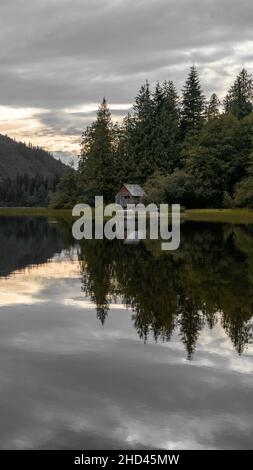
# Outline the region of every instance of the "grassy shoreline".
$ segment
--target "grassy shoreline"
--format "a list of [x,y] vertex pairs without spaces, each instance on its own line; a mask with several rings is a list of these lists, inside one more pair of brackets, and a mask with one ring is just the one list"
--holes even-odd
[[192,209],[190,210],[186,210],[182,215],[182,219],[193,221],[214,222],[223,222],[238,224],[253,224],[253,210],[249,209]]
[[[244,224],[253,224],[253,210],[249,209],[190,209],[184,211],[181,215],[182,220],[210,222],[222,222]],[[38,208],[28,208],[26,207],[22,208],[20,207],[16,208],[8,207],[6,208],[0,208],[0,217],[14,217],[28,216],[32,217],[36,216],[45,217],[52,217],[58,219],[72,219],[71,209],[62,209]]]
[[61,210],[55,209],[35,207],[0,207],[0,217],[23,217],[27,216],[36,217],[36,216],[45,217],[66,218],[72,218],[72,211],[69,209],[59,209]]

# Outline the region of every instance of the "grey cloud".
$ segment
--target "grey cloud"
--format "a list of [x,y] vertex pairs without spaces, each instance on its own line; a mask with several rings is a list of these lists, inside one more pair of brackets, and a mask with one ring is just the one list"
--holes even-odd
[[[158,80],[173,79],[180,90],[189,66],[194,63],[198,66],[203,79],[203,85],[207,94],[213,90],[222,95],[238,71],[245,65],[252,68],[253,59],[247,42],[253,40],[252,24],[253,16],[252,0],[245,0],[239,3],[234,0],[104,0],[93,1],[74,0],[46,0],[42,2],[38,0],[15,0],[11,3],[3,0],[0,7],[0,39],[1,43],[0,58],[1,62],[0,79],[0,103],[6,105],[41,108],[56,111],[51,115],[56,119],[50,123],[55,133],[61,125],[61,110],[65,108],[93,102],[98,103],[105,94],[110,103],[132,103],[141,83],[147,78],[153,83]],[[70,123],[67,129],[72,127],[73,119],[70,115]],[[77,124],[76,133],[80,132]]]
[[[208,353],[208,347],[198,353],[196,360],[208,358],[214,362],[215,368],[182,361],[186,353],[177,347],[176,337],[167,348],[160,344],[142,343],[133,329],[129,314],[118,310],[111,311],[105,327],[101,327],[96,317],[95,309],[73,308],[62,303],[62,290],[66,299],[70,295],[80,297],[80,279],[58,279],[43,288],[39,295],[51,302],[49,309],[40,304],[33,304],[33,315],[21,304],[11,313],[16,322],[9,323],[9,309],[2,310],[1,357],[1,379],[6,388],[1,390],[1,425],[2,435],[1,448],[50,448],[75,447],[81,440],[87,448],[110,448],[112,444],[117,447],[140,446],[152,448],[176,444],[180,448],[187,448],[190,439],[191,447],[212,448],[250,448],[252,427],[252,381],[250,375],[236,374],[227,367],[227,361],[233,359],[233,352],[226,358],[215,354],[215,332],[208,332],[209,344],[213,352]],[[224,429],[224,418],[229,426]],[[242,386],[242,377],[248,386]],[[8,395],[8,404],[4,400]],[[127,440],[132,435],[134,440]]]
[[34,281],[37,288],[31,294],[34,302],[29,308],[21,301],[1,309],[0,354],[1,374],[0,378],[1,448],[73,448],[85,446],[85,448],[137,447],[156,448],[250,448],[252,431],[252,377],[248,369],[249,363],[251,371],[251,354],[244,354],[238,360],[236,370],[233,363],[238,357],[218,325],[212,330],[205,328],[199,338],[197,351],[192,362],[185,360],[186,352],[175,331],[170,343],[141,342],[133,325],[130,312],[119,308],[112,308],[104,326],[97,320],[95,306],[82,294],[78,268],[73,270],[73,261],[69,261],[70,273],[76,272],[66,277],[46,278],[47,268],[40,273],[35,268],[4,281],[15,286],[22,275],[22,292],[28,292]]

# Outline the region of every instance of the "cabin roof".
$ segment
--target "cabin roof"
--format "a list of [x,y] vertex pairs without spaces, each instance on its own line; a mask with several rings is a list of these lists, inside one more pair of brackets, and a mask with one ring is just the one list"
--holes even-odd
[[143,189],[137,184],[125,184],[123,185],[133,197],[141,197],[145,195],[145,193]]

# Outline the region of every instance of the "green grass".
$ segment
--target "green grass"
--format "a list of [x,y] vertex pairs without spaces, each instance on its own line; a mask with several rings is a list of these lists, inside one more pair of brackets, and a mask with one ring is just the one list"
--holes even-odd
[[182,214],[182,218],[186,220],[195,221],[218,222],[224,222],[242,224],[248,224],[253,223],[253,210],[249,209],[193,209],[191,210],[187,210]]
[[[253,210],[247,209],[188,209],[181,213],[182,220],[214,222],[222,222],[242,224],[253,224]],[[4,216],[8,217],[15,216],[39,216],[52,217],[58,219],[72,219],[71,209],[62,209],[40,208],[0,208],[0,217]]]
[[38,216],[53,217],[66,219],[67,218],[72,218],[72,211],[69,209],[63,209],[59,210],[47,208],[39,208],[17,207],[18,208],[11,207],[7,207],[5,208],[0,208],[0,216],[12,217],[13,216],[17,217],[20,216],[33,216],[31,217]]

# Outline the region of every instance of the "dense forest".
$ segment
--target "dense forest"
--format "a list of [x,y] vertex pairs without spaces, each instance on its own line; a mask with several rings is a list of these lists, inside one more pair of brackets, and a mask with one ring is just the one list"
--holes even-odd
[[25,174],[26,175],[16,176],[16,178],[5,178],[0,181],[0,206],[5,207],[47,207],[50,201],[51,196],[56,190],[60,178],[57,174],[50,177],[44,178],[38,175],[31,177]]
[[41,148],[19,142],[0,134],[0,206],[47,206],[50,200],[51,194],[55,192],[61,176],[63,175],[67,168],[64,164],[57,160],[49,153]]
[[117,191],[123,182],[138,183],[144,186],[147,194],[147,200],[158,202],[179,203],[186,207],[253,207],[253,82],[251,76],[244,68],[236,78],[224,99],[220,100],[215,93],[208,100],[203,93],[197,69],[192,65],[180,97],[173,82],[157,83],[153,91],[147,82],[142,86],[135,100],[132,113],[125,117],[121,124],[113,123],[105,98],[98,111],[96,120],[83,133],[78,171],[70,170],[63,176],[50,203],[56,208],[71,207],[78,202],[94,203],[94,195],[103,195],[106,202],[112,202]]

